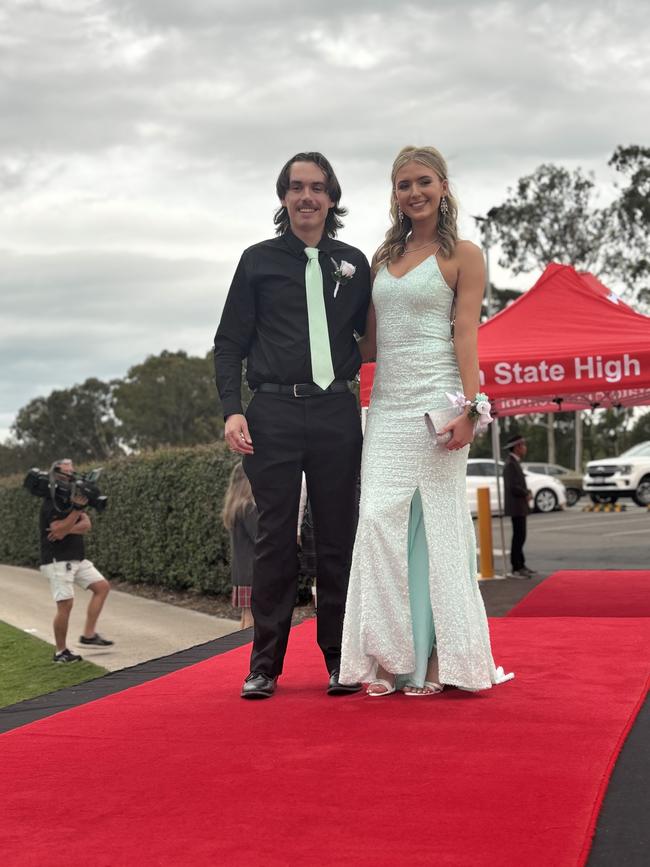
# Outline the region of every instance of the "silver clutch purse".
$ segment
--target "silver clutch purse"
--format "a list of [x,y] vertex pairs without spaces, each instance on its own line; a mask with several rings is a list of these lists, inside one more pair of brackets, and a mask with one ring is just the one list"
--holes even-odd
[[424,417],[425,423],[429,431],[439,445],[444,445],[450,441],[452,437],[452,432],[439,433],[448,423],[462,413],[457,406],[450,406],[437,409],[433,409],[424,413]]

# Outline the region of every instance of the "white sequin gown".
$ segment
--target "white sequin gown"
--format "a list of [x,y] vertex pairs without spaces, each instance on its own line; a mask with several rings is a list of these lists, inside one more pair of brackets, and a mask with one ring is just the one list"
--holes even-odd
[[504,678],[492,659],[486,614],[476,578],[475,536],[467,502],[465,477],[468,448],[451,452],[435,443],[424,422],[425,411],[450,407],[446,392],[463,391],[450,332],[450,311],[454,295],[443,278],[434,255],[400,278],[393,277],[384,266],[377,275],[372,293],[377,317],[377,364],[363,447],[360,512],[349,585],[343,633],[340,682],[372,681],[379,665],[391,673],[409,675],[416,667],[409,587],[409,515],[414,492],[420,490],[429,567],[429,591],[438,657],[440,682],[474,690],[487,688]]

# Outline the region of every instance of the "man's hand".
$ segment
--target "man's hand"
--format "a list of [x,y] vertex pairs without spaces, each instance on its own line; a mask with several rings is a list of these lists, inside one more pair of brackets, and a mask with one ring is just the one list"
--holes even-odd
[[52,542],[62,540],[69,532],[69,526],[61,520],[51,522],[50,526],[48,528],[48,541]]
[[[91,521],[89,516],[85,512],[74,509],[64,519],[53,520],[48,528],[48,541],[52,542],[59,541],[70,534],[79,535],[83,535],[91,529]],[[86,498],[80,496],[76,501],[80,505],[87,502]]]
[[77,520],[73,526],[69,531],[69,533],[77,535],[84,535],[90,531],[92,524],[89,515],[84,512],[77,512],[78,516]]
[[232,451],[245,455],[250,455],[254,453],[253,446],[245,416],[241,414],[231,414],[227,419],[225,424],[224,437],[227,444]]

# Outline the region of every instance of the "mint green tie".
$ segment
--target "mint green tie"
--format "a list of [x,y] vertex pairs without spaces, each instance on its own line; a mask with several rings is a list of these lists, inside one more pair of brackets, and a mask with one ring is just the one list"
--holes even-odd
[[308,259],[305,276],[306,294],[308,317],[312,372],[313,381],[323,389],[327,388],[335,378],[334,374],[324,298],[322,273],[318,259],[319,252],[317,248],[308,247],[304,249]]

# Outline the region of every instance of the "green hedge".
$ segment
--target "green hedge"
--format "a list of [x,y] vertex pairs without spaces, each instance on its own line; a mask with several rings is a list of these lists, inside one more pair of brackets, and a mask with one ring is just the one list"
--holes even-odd
[[[193,588],[215,594],[227,592],[230,586],[229,539],[219,517],[234,458],[221,442],[219,445],[157,451],[106,463],[101,482],[102,492],[109,496],[109,506],[102,515],[90,510],[94,528],[87,538],[87,554],[107,578],[145,582],[177,589]],[[24,566],[37,566],[39,561],[38,513],[41,501],[22,488],[22,476],[0,479],[0,562]]]
[[39,566],[39,542],[38,519],[40,500],[34,497],[21,487],[22,483],[22,476],[12,476],[0,478],[0,562],[24,566]]

